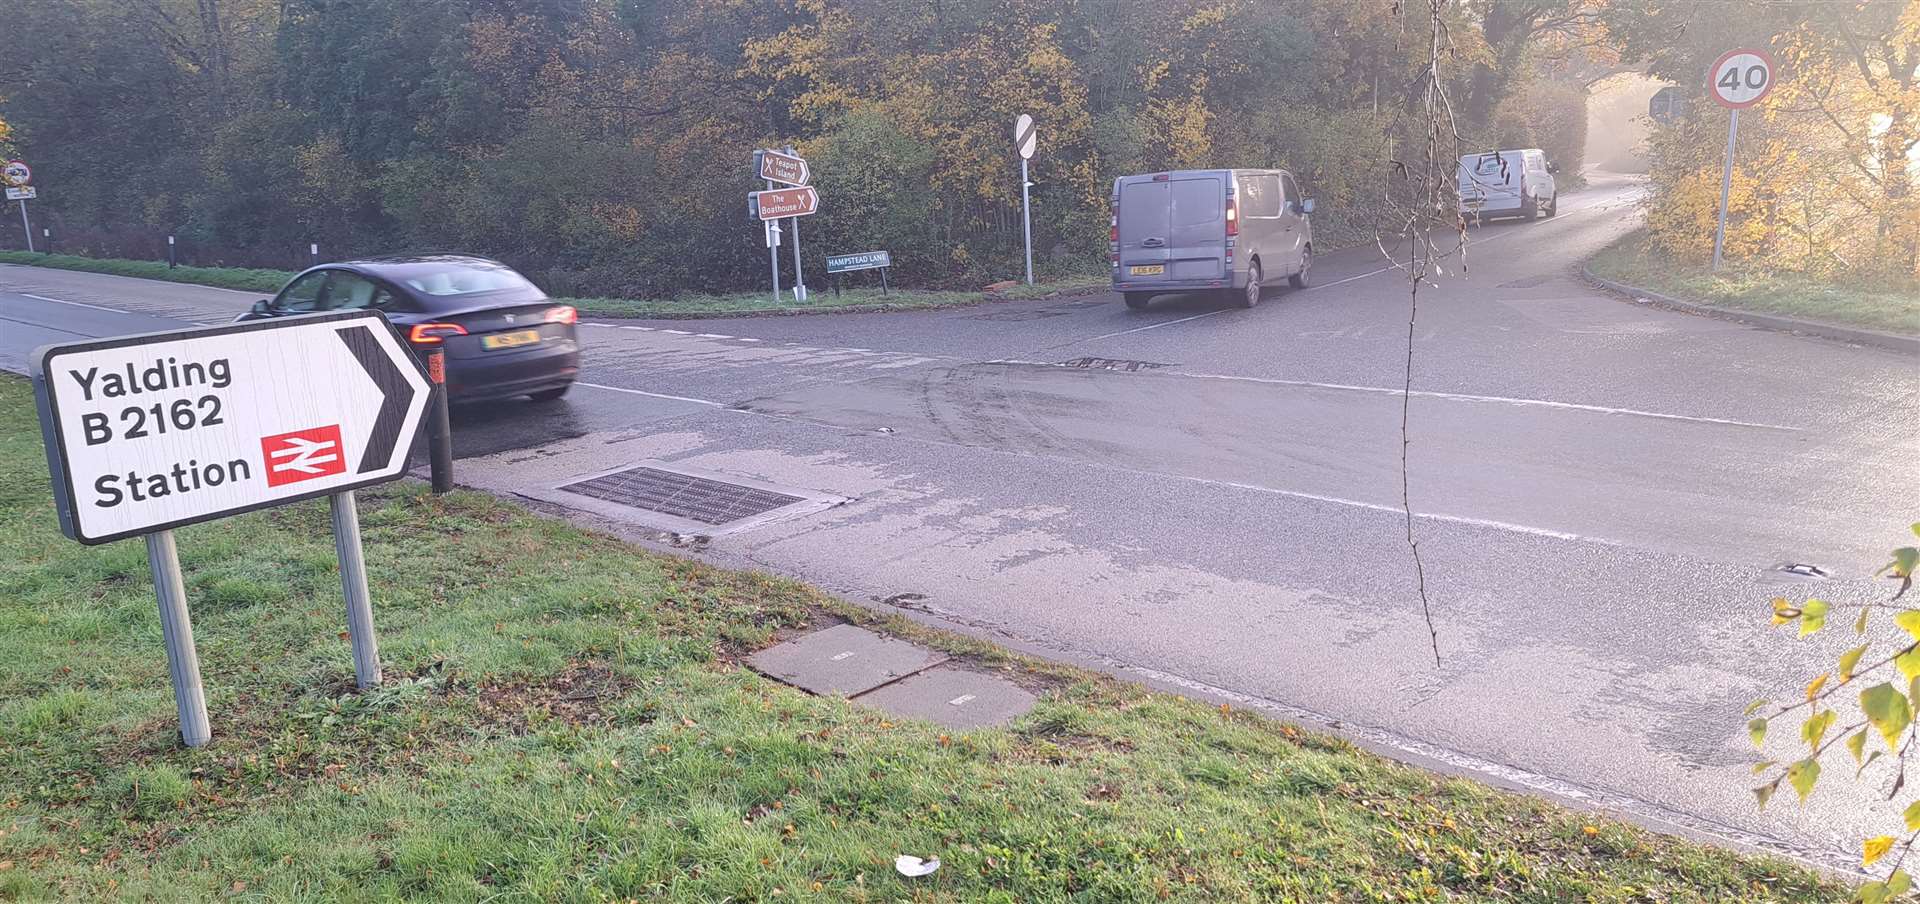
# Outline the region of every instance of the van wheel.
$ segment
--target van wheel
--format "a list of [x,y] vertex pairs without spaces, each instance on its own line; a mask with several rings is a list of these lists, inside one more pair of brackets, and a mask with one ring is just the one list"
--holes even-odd
[[1253,308],[1259,303],[1263,290],[1261,283],[1261,267],[1257,261],[1249,264],[1247,284],[1244,291],[1236,299],[1238,306],[1245,308]]
[[1302,259],[1299,271],[1290,277],[1289,282],[1294,289],[1303,289],[1309,286],[1309,274],[1311,263],[1311,249],[1309,245],[1302,248]]
[[1557,213],[1557,193],[1550,198],[1544,213],[1545,217],[1550,218],[1554,217]]
[[1530,195],[1523,198],[1520,213],[1520,218],[1526,221],[1530,221],[1536,219],[1539,214],[1537,199]]
[[1126,307],[1133,310],[1141,310],[1147,308],[1152,297],[1149,293],[1124,293],[1123,297]]

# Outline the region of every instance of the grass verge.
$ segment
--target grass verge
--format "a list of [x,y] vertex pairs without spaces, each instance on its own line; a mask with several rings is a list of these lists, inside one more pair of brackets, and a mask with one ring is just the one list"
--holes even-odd
[[94,258],[74,255],[35,253],[20,251],[0,251],[0,263],[27,265],[185,283],[273,294],[294,274],[290,271],[266,269],[184,266],[170,268],[162,261]]
[[[790,293],[777,303],[769,292],[687,296],[667,299],[558,298],[591,315],[628,318],[704,318],[777,314],[817,314],[859,311],[914,310],[973,304],[999,299],[1024,299],[1087,294],[1106,290],[1110,286],[1106,276],[1070,278],[1032,286],[1018,285],[997,292],[894,289],[883,295],[876,286],[847,290],[837,296],[828,288],[814,290],[807,304],[793,303]],[[48,267],[263,292],[271,296],[295,274],[291,271],[216,267],[167,267],[164,262],[95,258],[71,255],[0,251],[0,263]]]
[[[437,498],[408,483],[363,492],[360,511],[388,682],[373,693],[354,694],[326,508],[307,502],[179,531],[216,739],[206,749],[180,749],[142,544],[82,547],[58,536],[26,383],[0,379],[0,675],[0,900],[204,900],[240,894],[267,900],[1138,902],[1635,901],[1840,901],[1846,890],[1781,861],[1743,857],[1383,761],[1337,740],[889,621],[881,625],[1048,687],[1038,708],[1011,728],[955,735],[779,685],[738,665],[741,654],[825,613],[875,619],[795,582],[649,553],[471,492]],[[890,866],[901,852],[939,856],[946,865],[929,878],[903,879]]]
[[1716,275],[1703,266],[1675,261],[1646,245],[1644,232],[1636,231],[1608,246],[1588,262],[1588,269],[1597,276],[1685,300],[1729,308],[1784,315],[1920,336],[1920,286],[1882,286],[1844,285],[1797,273],[1768,271],[1762,268],[1729,263]]

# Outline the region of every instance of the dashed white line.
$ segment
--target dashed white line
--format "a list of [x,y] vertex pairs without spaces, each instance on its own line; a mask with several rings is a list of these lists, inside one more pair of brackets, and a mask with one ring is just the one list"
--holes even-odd
[[[1525,398],[1414,390],[1411,395],[1422,397],[1587,411],[1599,413],[1798,432],[1805,428],[1730,419],[1676,414],[1635,409]],[[1404,391],[1398,388],[1366,386],[1247,376],[1201,373],[1175,370],[1164,372],[1171,375],[1217,380],[1315,388],[1380,394],[1398,396]]]
[[1217,315],[1232,309],[1221,309],[1187,317],[1110,333],[1084,339],[1076,339],[1062,345],[1070,345],[1085,342],[1090,342],[1169,326]]
[[127,310],[42,296],[26,293],[18,293],[25,297],[48,302],[81,307],[115,313],[128,314],[137,313]]
[[735,337],[724,334],[700,333],[695,334],[695,336],[699,338],[724,339],[730,339]]
[[658,329],[659,332],[678,335],[693,335],[688,331],[669,329]]
[[650,392],[639,390],[580,381],[576,381],[575,385],[604,390],[662,399],[694,403],[714,407],[724,407],[723,403],[702,399]]

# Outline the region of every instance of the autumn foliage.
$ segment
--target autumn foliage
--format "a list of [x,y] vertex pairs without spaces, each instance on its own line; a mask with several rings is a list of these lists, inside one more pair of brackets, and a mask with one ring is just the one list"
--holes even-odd
[[[792,144],[812,158],[824,205],[805,227],[807,254],[890,249],[904,282],[970,286],[1016,273],[1019,259],[1018,163],[1008,131],[1017,113],[1033,114],[1041,128],[1033,170],[1036,264],[1042,275],[1103,271],[1110,180],[1120,173],[1193,166],[1285,166],[1320,202],[1316,232],[1325,245],[1365,241],[1427,50],[1422,28],[1385,0],[941,0],[410,0],[406,3],[306,0],[37,0],[8,12],[9,51],[0,61],[0,107],[44,187],[39,218],[57,228],[64,250],[153,258],[171,232],[195,263],[291,266],[317,241],[329,256],[450,247],[503,256],[559,292],[646,296],[759,286],[767,259],[745,207],[751,149]],[[1579,145],[1560,124],[1584,121],[1580,78],[1542,84],[1535,51],[1591,19],[1587,2],[1496,2],[1455,6],[1449,47],[1468,141],[1563,141],[1555,155],[1576,172]]]

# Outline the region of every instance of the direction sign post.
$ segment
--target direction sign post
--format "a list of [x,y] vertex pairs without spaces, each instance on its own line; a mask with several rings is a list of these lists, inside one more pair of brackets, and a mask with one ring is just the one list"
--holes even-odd
[[184,741],[191,747],[207,744],[210,734],[172,528],[272,506],[329,495],[358,684],[363,690],[379,683],[380,674],[353,490],[402,477],[432,394],[429,379],[417,359],[379,311],[362,310],[48,346],[36,350],[30,364],[60,526],[68,537],[90,545],[141,535],[146,536]]
[[[798,216],[791,219],[795,278],[794,292],[796,303],[806,304],[808,292],[804,280],[804,272],[802,264],[800,230]],[[804,185],[810,172],[805,160],[797,155],[789,145],[781,154],[767,156],[765,160],[774,160],[785,159],[798,162],[799,173],[795,174],[800,180],[799,185]]]
[[1032,184],[1029,178],[1028,163],[1036,148],[1037,138],[1034,120],[1030,115],[1022,113],[1016,120],[1014,134],[1017,151],[1021,159],[1021,181],[1026,285],[1034,284],[1033,272],[1029,190]]
[[1709,70],[1708,88],[1715,101],[1730,109],[1729,129],[1724,161],[1721,197],[1715,232],[1711,269],[1717,272],[1722,262],[1725,231],[1738,130],[1740,111],[1757,103],[1770,93],[1773,83],[1774,62],[1765,52],[1755,49],[1737,49],[1722,55]]
[[27,249],[31,253],[35,251],[26,201],[37,197],[37,192],[30,184],[32,174],[29,166],[22,160],[11,160],[0,166],[0,182],[6,185],[6,198],[19,202]]

